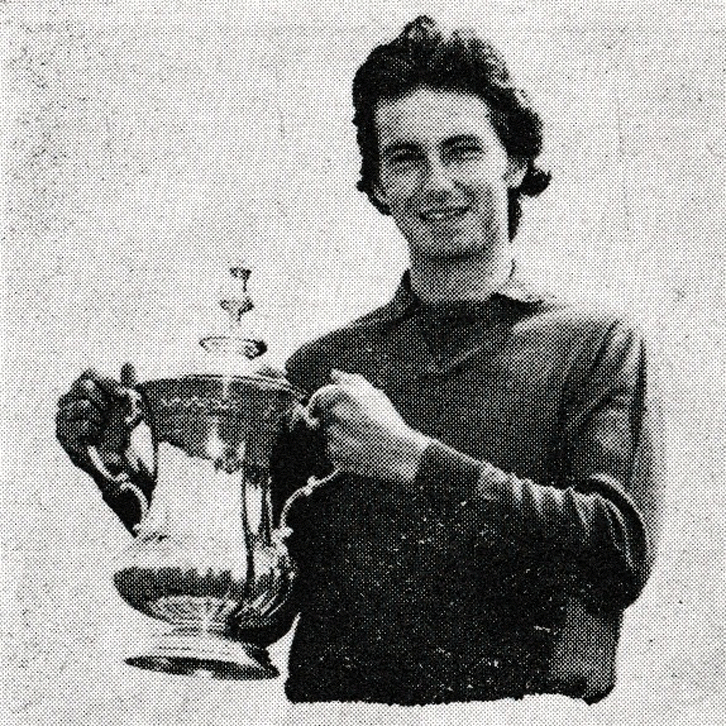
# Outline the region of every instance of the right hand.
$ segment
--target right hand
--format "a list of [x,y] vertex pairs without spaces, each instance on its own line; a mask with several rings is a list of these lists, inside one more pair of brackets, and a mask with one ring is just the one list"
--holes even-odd
[[122,368],[120,382],[100,375],[93,370],[87,370],[73,383],[69,391],[59,399],[56,420],[56,437],[74,464],[89,474],[101,485],[103,477],[91,461],[88,450],[90,446],[95,446],[106,465],[114,471],[127,468],[124,452],[128,446],[131,427],[127,419],[132,395],[136,395],[132,388],[135,382],[135,372],[132,364],[125,364]]

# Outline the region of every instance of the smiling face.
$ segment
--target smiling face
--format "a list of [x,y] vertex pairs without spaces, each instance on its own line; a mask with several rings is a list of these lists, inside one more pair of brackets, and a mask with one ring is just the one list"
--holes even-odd
[[376,107],[375,116],[379,155],[377,198],[388,207],[398,227],[408,242],[412,257],[442,258],[487,257],[509,242],[507,217],[509,189],[519,186],[526,170],[524,162],[509,156],[490,121],[490,109],[482,99],[475,95],[420,86],[403,97],[381,100]]

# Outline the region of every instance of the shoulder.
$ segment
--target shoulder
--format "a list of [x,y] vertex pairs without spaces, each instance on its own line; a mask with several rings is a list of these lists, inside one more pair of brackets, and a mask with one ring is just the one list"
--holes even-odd
[[562,367],[570,386],[577,389],[600,385],[604,382],[639,385],[638,381],[643,381],[647,369],[649,377],[655,376],[661,366],[653,351],[644,324],[634,315],[602,302],[561,297],[545,300],[530,319],[529,325],[533,326],[532,335],[543,341],[542,346]]
[[329,381],[330,369],[338,367],[344,370],[356,370],[358,358],[371,348],[373,339],[377,338],[387,319],[388,304],[378,308],[354,320],[342,327],[325,334],[305,344],[290,356],[285,365],[290,381],[304,390],[314,390]]
[[601,300],[595,301],[582,295],[549,293],[533,304],[520,304],[513,302],[515,317],[511,339],[514,350],[525,351],[539,360],[542,366],[568,372],[567,376],[572,379],[586,379],[594,371],[613,372],[626,369],[635,373],[647,365],[649,369],[659,367],[658,361],[653,359],[652,347],[641,321],[631,314]]
[[530,306],[526,312],[519,320],[519,324],[536,335],[557,339],[560,345],[567,345],[573,350],[595,350],[621,344],[638,345],[643,343],[646,336],[641,322],[628,313],[606,304],[550,293],[544,295],[536,305]]
[[503,296],[508,299],[513,309],[517,326],[522,330],[557,340],[559,344],[568,344],[578,348],[596,345],[621,336],[636,338],[643,336],[641,327],[637,321],[625,312],[601,298],[597,301],[593,293],[597,293],[598,283],[593,281],[594,289],[582,289],[578,291],[565,280],[559,280],[539,267],[528,265],[517,265],[515,272],[503,291]]

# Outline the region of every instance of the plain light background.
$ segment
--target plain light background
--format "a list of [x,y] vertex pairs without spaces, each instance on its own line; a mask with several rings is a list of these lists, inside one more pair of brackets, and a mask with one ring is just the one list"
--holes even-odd
[[[726,703],[724,440],[725,224],[724,7],[720,2],[385,2],[121,2],[10,2],[3,4],[3,125],[4,159],[2,520],[2,724],[233,724],[321,723],[721,724]],[[125,360],[136,361],[143,377],[190,356],[200,336],[224,328],[215,299],[227,260],[245,256],[255,266],[251,286],[274,358],[281,362],[297,345],[388,300],[406,264],[406,249],[390,219],[380,216],[354,188],[359,166],[350,101],[351,77],[368,52],[424,10],[449,26],[472,26],[500,48],[547,121],[544,160],[554,173],[551,189],[526,205],[516,253],[558,292],[619,309],[644,322],[662,366],[662,385],[668,417],[668,499],[659,564],[644,594],[627,613],[620,652],[618,688],[593,708],[552,695],[498,703],[410,709],[370,706],[289,707],[280,680],[252,684],[200,681],[140,671],[124,665],[121,659],[159,626],[124,605],[112,585],[114,562],[129,538],[87,478],[70,464],[53,437],[56,400],[84,368],[94,366],[114,374]],[[289,638],[272,648],[275,661],[284,668]]]

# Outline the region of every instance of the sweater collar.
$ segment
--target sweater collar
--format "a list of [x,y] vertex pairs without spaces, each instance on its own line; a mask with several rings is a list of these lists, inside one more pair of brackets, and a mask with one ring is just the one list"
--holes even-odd
[[420,309],[429,309],[445,317],[478,317],[486,310],[491,309],[492,302],[498,300],[508,300],[527,306],[535,306],[549,298],[548,294],[538,289],[529,281],[524,279],[516,264],[513,264],[512,271],[507,281],[486,300],[461,300],[425,305],[411,289],[410,272],[406,269],[392,300],[381,310],[385,320],[394,321],[408,317]]

